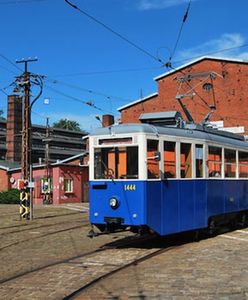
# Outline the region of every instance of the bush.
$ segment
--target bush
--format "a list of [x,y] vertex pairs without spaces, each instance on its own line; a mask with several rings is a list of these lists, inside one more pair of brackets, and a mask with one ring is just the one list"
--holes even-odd
[[17,189],[10,189],[10,190],[2,192],[0,192],[0,204],[19,204],[20,202],[20,191]]

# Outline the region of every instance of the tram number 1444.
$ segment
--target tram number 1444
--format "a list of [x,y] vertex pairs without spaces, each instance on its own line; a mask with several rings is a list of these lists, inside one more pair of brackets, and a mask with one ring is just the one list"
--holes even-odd
[[136,185],[134,184],[126,184],[128,185],[124,185],[124,190],[127,191],[135,191],[136,189]]

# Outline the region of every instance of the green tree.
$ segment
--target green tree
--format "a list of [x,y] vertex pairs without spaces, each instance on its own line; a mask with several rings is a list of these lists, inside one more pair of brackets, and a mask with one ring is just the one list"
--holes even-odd
[[0,120],[7,120],[5,119],[7,118],[3,117],[4,112],[1,108],[0,110]]
[[76,121],[65,119],[61,118],[58,122],[54,122],[52,127],[59,128],[75,131],[84,131],[80,129],[80,124]]

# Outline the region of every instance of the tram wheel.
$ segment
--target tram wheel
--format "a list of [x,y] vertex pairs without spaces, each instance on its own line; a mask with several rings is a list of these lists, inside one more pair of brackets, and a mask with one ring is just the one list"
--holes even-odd
[[216,223],[212,218],[209,223],[208,229],[208,233],[211,237],[212,236],[216,233]]
[[243,213],[240,218],[240,225],[242,228],[247,226],[248,224],[248,218],[246,214],[244,213]]

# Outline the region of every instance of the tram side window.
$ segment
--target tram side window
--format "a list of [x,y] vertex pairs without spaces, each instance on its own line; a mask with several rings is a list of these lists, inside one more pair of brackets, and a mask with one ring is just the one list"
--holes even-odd
[[225,177],[229,177],[234,178],[236,177],[236,150],[226,149],[224,149],[224,163]]
[[131,147],[113,147],[101,148],[95,149],[94,158],[94,179],[138,179],[138,146],[133,146]]
[[248,176],[248,152],[244,152],[240,151],[238,153],[239,161],[238,159],[239,163],[239,178],[247,178]]
[[127,147],[127,171],[126,178],[129,179],[137,179],[138,177],[138,147]]
[[158,148],[159,142],[156,140],[147,140],[147,178],[150,179],[159,178],[159,161],[155,159],[154,158],[157,152],[158,152]]
[[176,178],[176,143],[174,142],[165,141],[164,144],[164,177],[167,178]]
[[208,148],[208,173],[209,177],[221,177],[222,171],[222,148],[218,147],[210,146]]
[[181,143],[180,157],[181,163],[181,178],[192,178],[192,145],[187,143]]
[[202,178],[203,176],[203,145],[197,144],[195,146],[195,166],[196,178]]

